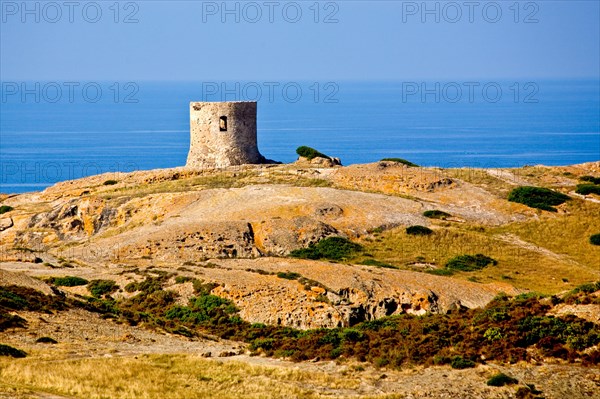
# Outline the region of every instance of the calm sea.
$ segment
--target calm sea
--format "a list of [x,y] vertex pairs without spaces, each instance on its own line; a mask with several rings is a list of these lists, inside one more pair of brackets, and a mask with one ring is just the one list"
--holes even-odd
[[296,160],[295,149],[301,145],[308,145],[332,156],[340,157],[344,164],[373,162],[385,157],[400,157],[425,166],[516,167],[528,164],[562,165],[600,160],[600,84],[597,80],[538,81],[462,81],[436,82],[292,82],[173,82],[2,82],[0,105],[0,193],[16,193],[40,190],[58,181],[106,172],[173,167],[185,165],[189,142],[189,101],[258,100],[258,130],[259,148],[266,157],[283,162]]

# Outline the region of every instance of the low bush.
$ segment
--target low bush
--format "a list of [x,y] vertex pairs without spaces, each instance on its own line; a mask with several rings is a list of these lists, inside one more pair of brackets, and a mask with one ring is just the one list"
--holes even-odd
[[579,286],[575,288],[562,297],[562,299],[554,297],[555,302],[558,303],[562,302],[568,304],[595,304],[600,305],[600,296],[595,295],[595,292],[600,291],[600,281],[593,283],[586,283]]
[[430,210],[423,212],[423,216],[433,219],[439,219],[444,220],[452,216],[452,215],[443,211],[437,210]]
[[16,358],[23,358],[27,356],[26,352],[4,344],[0,344],[0,356],[4,356]]
[[354,243],[343,237],[329,237],[320,241],[315,245],[314,243],[308,247],[290,252],[290,256],[292,257],[304,259],[319,259],[340,260],[345,259],[362,250],[362,247],[358,244]]
[[581,185],[577,185],[575,192],[582,195],[586,195],[593,194],[600,195],[600,185],[592,184],[579,184]]
[[90,282],[87,280],[79,277],[73,276],[66,276],[64,277],[53,277],[48,279],[47,282],[56,286],[62,286],[69,287],[80,286],[88,284]]
[[98,298],[102,296],[110,294],[114,292],[119,288],[115,281],[111,280],[103,280],[99,279],[97,280],[93,280],[88,283],[87,287],[90,292],[94,297]]
[[394,162],[403,164],[410,167],[419,167],[419,165],[413,163],[407,160],[401,158],[397,158],[391,157],[393,158],[384,158],[379,161],[382,162]]
[[105,181],[104,181],[103,185],[114,185],[118,184],[118,181],[116,180],[107,180]]
[[564,203],[571,198],[566,195],[546,188],[527,186],[524,186],[513,189],[508,196],[508,201],[520,203],[530,207],[553,212],[557,212],[557,209],[553,207]]
[[296,280],[302,276],[298,273],[292,272],[287,271],[289,272],[279,272],[276,274],[278,278],[286,279],[291,280]]
[[12,285],[10,286],[0,286],[0,311],[16,311],[20,310],[49,312],[53,310],[63,310],[67,308],[64,298],[59,295],[46,295],[33,289],[26,287]]
[[330,159],[332,158],[310,147],[305,146],[301,146],[296,149],[296,153],[300,156],[307,158],[309,160],[311,160],[318,157]]
[[410,226],[406,228],[406,233],[409,235],[430,235],[434,232],[432,230],[424,226],[418,225],[413,225],[415,226]]
[[517,384],[518,380],[503,373],[498,373],[488,379],[487,384],[489,386],[501,387],[501,386]]
[[0,310],[0,332],[5,330],[9,328],[22,328],[26,327],[27,321],[21,317],[16,315],[11,314]]
[[366,259],[360,262],[361,266],[362,265],[379,267],[384,268],[397,269],[397,267],[393,265],[373,259]]
[[478,254],[474,255],[460,255],[453,258],[449,260],[446,264],[447,269],[463,271],[467,272],[480,270],[491,264],[496,266],[497,261],[489,257],[482,254]]
[[599,234],[595,234],[591,236],[590,235],[589,242],[593,245],[600,245],[600,232]]
[[455,273],[451,270],[447,269],[429,269],[431,270],[427,270],[426,273],[441,276],[451,276]]
[[466,359],[460,356],[455,356],[452,360],[450,364],[453,369],[461,369],[472,368],[476,366],[476,364],[473,360]]
[[36,343],[42,343],[55,344],[59,343],[57,341],[50,337],[41,337],[36,340]]
[[579,180],[591,183],[596,185],[600,185],[600,177],[596,177],[588,175],[578,178],[580,179]]
[[186,276],[177,276],[175,279],[175,283],[177,284],[181,284],[192,281],[193,279],[192,277]]
[[14,208],[10,206],[6,205],[2,205],[1,207],[0,205],[0,214],[3,214],[12,211]]

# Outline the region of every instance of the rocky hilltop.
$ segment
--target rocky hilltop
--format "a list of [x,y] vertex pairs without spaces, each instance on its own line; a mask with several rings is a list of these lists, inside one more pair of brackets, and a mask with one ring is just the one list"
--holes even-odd
[[[371,241],[379,234],[417,224],[441,230],[445,226],[423,216],[424,210],[440,210],[452,215],[444,224],[495,228],[547,217],[534,209],[506,200],[507,191],[516,185],[547,183],[567,187],[576,184],[578,175],[599,172],[599,163],[559,168],[538,167],[528,175],[522,170],[470,170],[409,167],[397,162],[383,162],[345,167],[300,162],[292,165],[243,166],[216,170],[196,170],[182,168],[101,175],[57,184],[42,192],[4,197],[3,203],[15,209],[2,216],[0,237],[2,268],[41,277],[68,275],[115,280],[120,287],[142,278],[135,271],[158,268],[214,284],[213,293],[232,300],[241,310],[243,318],[250,321],[304,328],[343,326],[398,313],[446,312],[462,307],[482,307],[500,292],[514,294],[525,291],[503,280],[486,283],[426,274],[412,263],[412,267],[381,268],[366,265],[287,259],[291,251],[307,247],[332,236]],[[171,285],[183,293],[183,300],[192,295],[191,283],[177,286],[172,278]],[[277,276],[287,272],[299,275],[300,279],[285,279]],[[433,270],[442,266],[426,261],[422,266]],[[122,290],[116,296],[130,295]]]

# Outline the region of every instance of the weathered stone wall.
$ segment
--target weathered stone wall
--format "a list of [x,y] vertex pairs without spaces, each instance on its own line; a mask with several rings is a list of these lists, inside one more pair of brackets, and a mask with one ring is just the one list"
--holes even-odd
[[[186,166],[196,168],[219,168],[234,165],[265,163],[265,158],[258,152],[256,124],[257,102],[191,102],[190,107],[190,149]],[[226,118],[226,123],[220,118]],[[226,130],[223,129],[226,124]]]

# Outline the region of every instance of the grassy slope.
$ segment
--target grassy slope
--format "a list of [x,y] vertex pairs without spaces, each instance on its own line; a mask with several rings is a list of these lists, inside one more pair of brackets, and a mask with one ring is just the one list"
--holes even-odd
[[225,362],[208,360],[190,355],[141,355],[143,356],[85,359],[42,359],[36,356],[19,361],[0,359],[0,392],[25,392],[29,390],[37,390],[62,395],[70,395],[83,398],[207,398],[263,398],[268,397],[289,398],[296,397],[315,398],[329,396],[314,393],[313,387],[336,389],[355,389],[361,384],[358,376],[332,376],[324,372],[320,373],[287,368],[266,367],[231,361]]
[[[600,204],[574,198],[562,207],[566,213],[554,214],[538,211],[538,220],[515,223],[496,228],[487,228],[465,224],[439,221],[432,221],[437,228],[434,235],[427,237],[408,236],[401,228],[378,234],[373,238],[363,239],[361,243],[374,258],[401,268],[423,270],[410,265],[417,262],[431,263],[442,268],[448,260],[457,255],[482,253],[498,260],[498,264],[477,272],[457,273],[455,277],[481,282],[503,281],[520,288],[551,294],[570,289],[582,283],[598,280],[600,276],[600,249],[588,243],[590,235],[600,232]],[[468,170],[455,169],[446,171],[450,175],[470,182],[504,198],[514,186],[481,170]],[[527,178],[533,184],[559,189],[553,182],[561,178],[561,171],[544,168],[533,168],[529,167],[513,171],[518,178]],[[353,261],[360,262],[365,257],[356,257]]]

